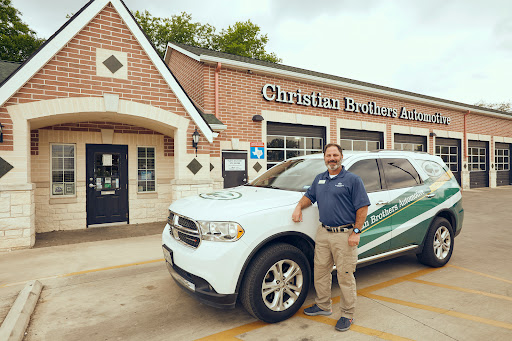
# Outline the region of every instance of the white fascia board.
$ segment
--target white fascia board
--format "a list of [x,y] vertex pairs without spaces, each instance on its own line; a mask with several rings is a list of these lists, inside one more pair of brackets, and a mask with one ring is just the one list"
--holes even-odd
[[[199,56],[178,46],[173,44],[169,42],[167,46],[166,52],[166,56],[169,48],[173,49],[195,60],[199,62],[201,61]],[[165,58],[164,59],[165,61]]]
[[223,66],[231,66],[237,68],[255,70],[278,75],[285,77],[296,78],[308,81],[326,84],[327,85],[346,88],[355,90],[373,93],[380,95],[394,97],[427,104],[465,111],[470,111],[474,113],[497,117],[511,120],[512,116],[491,112],[484,110],[480,110],[470,107],[443,102],[394,92],[370,87],[326,78],[285,70],[254,64],[206,55],[201,55],[199,59],[203,62],[221,62]]
[[2,90],[0,96],[0,106],[4,104],[11,97],[45,65],[50,61],[53,56],[57,53],[79,32],[108,4],[108,0],[93,1],[89,6],[60,32],[31,59],[14,75],[2,86]]
[[176,80],[167,67],[164,62],[151,45],[135,21],[130,14],[119,0],[109,0],[113,5],[139,43],[143,48],[163,78],[165,79],[180,102],[192,118],[205,137],[210,143],[213,142],[213,133],[207,123],[206,123]]
[[221,132],[225,130],[226,128],[227,130],[227,126],[222,124],[210,124],[211,129],[216,132]]

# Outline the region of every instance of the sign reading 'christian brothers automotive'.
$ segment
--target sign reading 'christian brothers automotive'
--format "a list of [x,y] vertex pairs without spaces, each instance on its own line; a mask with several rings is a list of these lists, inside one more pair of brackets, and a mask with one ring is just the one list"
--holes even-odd
[[[378,106],[376,102],[358,103],[353,98],[345,97],[344,102],[345,106],[344,111],[394,118],[424,122],[449,125],[452,118],[444,116],[440,113],[431,114],[419,112],[416,109],[408,110],[404,106],[399,110],[395,108],[385,107]],[[309,94],[303,94],[299,88],[295,92],[282,90],[279,85],[269,84],[265,84],[262,89],[263,98],[268,101],[273,101],[281,103],[291,104],[336,110],[340,110],[340,100],[331,98],[324,96],[319,92],[312,92]]]

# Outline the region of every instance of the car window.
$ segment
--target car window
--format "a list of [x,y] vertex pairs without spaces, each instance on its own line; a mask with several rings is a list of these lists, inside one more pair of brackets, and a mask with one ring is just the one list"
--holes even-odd
[[283,162],[273,167],[256,179],[252,181],[249,185],[259,187],[263,187],[288,190],[297,191],[306,191],[311,185],[317,175],[327,170],[323,159],[296,159]]
[[397,158],[383,158],[381,160],[382,164],[388,189],[392,189],[416,186],[422,183],[421,179],[417,171],[407,159]]
[[371,192],[378,191],[382,189],[380,176],[376,159],[368,159],[359,161],[352,165],[348,170],[353,173],[359,176],[362,180],[364,184],[365,188],[367,192]]
[[449,173],[450,172],[446,166],[442,166],[442,165],[434,161],[428,160],[421,160],[420,163],[423,169],[428,176],[434,181],[445,181],[449,180],[451,176]]

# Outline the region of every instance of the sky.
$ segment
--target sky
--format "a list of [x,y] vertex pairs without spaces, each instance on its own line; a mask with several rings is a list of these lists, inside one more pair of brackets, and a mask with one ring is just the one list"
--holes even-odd
[[[130,10],[147,10],[154,16],[167,17],[184,12],[192,14],[192,19],[203,24],[208,23],[216,27],[218,31],[240,21],[250,20],[261,27],[261,31],[269,37],[266,51],[277,53],[283,64],[431,96],[469,104],[474,104],[480,101],[495,103],[512,101],[512,66],[512,0],[358,0],[225,0],[206,1],[194,0],[123,0]],[[48,38],[66,22],[66,15],[75,13],[88,2],[84,0],[12,0],[12,5],[22,12],[22,18],[40,37]]]

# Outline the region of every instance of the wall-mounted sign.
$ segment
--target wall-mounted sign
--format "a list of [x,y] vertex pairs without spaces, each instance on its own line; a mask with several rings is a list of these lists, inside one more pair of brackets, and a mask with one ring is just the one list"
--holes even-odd
[[113,158],[112,159],[112,154],[102,154],[102,165],[105,166],[112,166],[112,162]]
[[[409,110],[404,106],[400,109],[382,106],[378,106],[376,102],[358,103],[353,98],[344,97],[344,111],[349,112],[360,113],[386,117],[438,124],[444,124],[449,125],[452,119],[439,113],[432,114],[420,112],[415,109]],[[280,103],[291,104],[336,110],[340,110],[340,100],[322,96],[321,92],[313,92],[306,94],[299,89],[295,91],[286,91],[282,90],[281,86],[273,84],[265,84],[262,89],[262,95],[265,100],[270,101],[274,101]]]
[[283,103],[294,104],[313,107],[337,110],[340,110],[340,101],[337,99],[332,99],[327,97],[323,97],[320,92],[311,92],[311,94],[303,94],[300,89],[296,90],[295,92],[291,91],[283,91],[279,85],[265,84],[262,89],[263,98],[268,101],[273,101]]
[[262,142],[251,142],[250,145],[250,158],[253,159],[264,159],[264,143]]
[[225,159],[225,171],[245,171],[245,159]]

